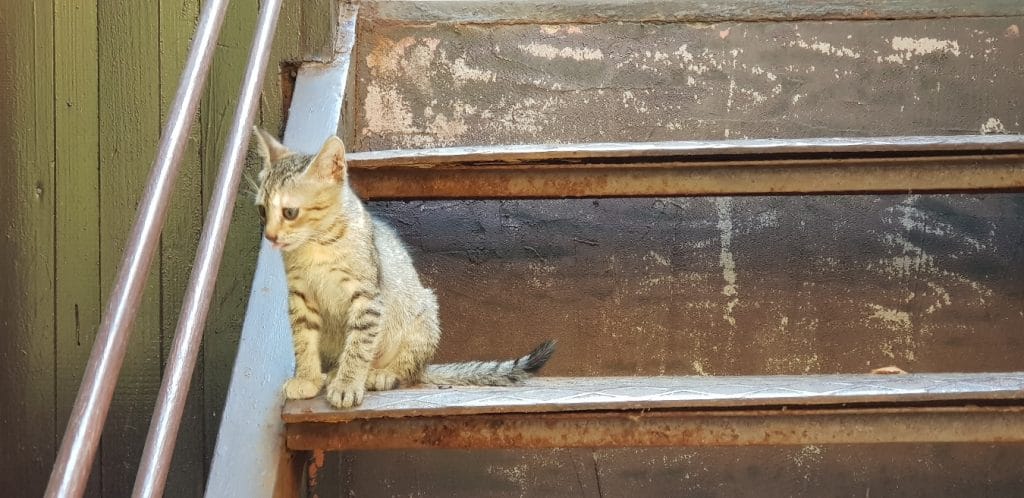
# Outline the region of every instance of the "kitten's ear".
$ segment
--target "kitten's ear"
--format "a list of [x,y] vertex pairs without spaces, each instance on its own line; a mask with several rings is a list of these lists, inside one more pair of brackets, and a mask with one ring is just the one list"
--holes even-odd
[[309,170],[314,176],[321,180],[339,183],[343,182],[346,178],[347,174],[347,163],[345,157],[345,147],[341,139],[336,136],[332,136],[327,139],[319,152],[310,165]]
[[255,138],[258,152],[268,163],[272,163],[292,153],[287,147],[282,144],[270,133],[254,125],[253,130],[253,138]]

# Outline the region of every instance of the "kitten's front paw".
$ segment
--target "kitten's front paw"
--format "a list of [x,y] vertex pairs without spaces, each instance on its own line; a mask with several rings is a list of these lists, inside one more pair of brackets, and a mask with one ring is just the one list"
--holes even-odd
[[328,386],[326,396],[327,401],[333,406],[339,408],[347,408],[358,405],[362,403],[365,391],[365,385],[361,382],[350,382],[334,381]]
[[296,377],[288,380],[284,386],[284,391],[287,399],[307,399],[315,397],[320,392],[321,386],[311,380]]
[[371,369],[368,374],[365,384],[367,390],[376,391],[381,391],[397,389],[400,384],[399,378],[389,371],[377,369]]

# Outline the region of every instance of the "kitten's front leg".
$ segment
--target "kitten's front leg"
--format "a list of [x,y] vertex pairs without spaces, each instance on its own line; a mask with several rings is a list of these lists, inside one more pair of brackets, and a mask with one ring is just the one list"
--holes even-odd
[[376,300],[378,292],[369,290],[357,290],[353,295],[349,310],[348,328],[342,353],[339,359],[337,372],[327,388],[327,399],[333,406],[345,408],[361,404],[365,391],[365,384],[371,364],[377,353],[381,323],[381,304]]
[[289,312],[292,329],[292,334],[295,357],[295,376],[287,381],[284,386],[285,395],[289,399],[306,399],[314,397],[319,393],[324,383],[319,347],[322,322],[318,309],[305,293],[291,288],[289,294]]

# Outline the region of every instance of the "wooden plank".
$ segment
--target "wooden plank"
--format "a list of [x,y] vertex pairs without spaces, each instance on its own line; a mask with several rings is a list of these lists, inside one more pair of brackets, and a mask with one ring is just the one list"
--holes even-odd
[[713,376],[605,377],[541,377],[528,380],[524,385],[508,387],[477,387],[451,386],[445,389],[430,386],[373,393],[359,407],[341,410],[329,406],[323,398],[287,401],[282,417],[286,423],[338,423],[361,419],[458,415],[512,414],[569,411],[722,408],[734,409],[742,407],[840,405],[844,406],[934,402],[961,402],[987,400],[1024,400],[1024,373],[1001,374],[835,375],[775,376]]
[[[131,224],[154,158],[160,129],[159,38],[159,3],[128,0],[105,0],[98,3],[99,75],[100,183],[101,277],[104,303],[108,298]],[[112,496],[130,496],[148,425],[144,422],[151,416],[161,373],[160,330],[159,265],[154,265],[150,273],[104,430],[101,446],[103,493]]]
[[[200,159],[200,135],[198,127],[193,127],[182,160],[180,171],[165,223],[160,249],[161,373],[165,369],[189,275],[188,269],[194,259],[203,217],[202,205],[202,165]],[[201,496],[205,480],[205,433],[202,429],[205,418],[203,390],[205,370],[200,362],[193,376],[181,426],[188,429],[179,431],[166,486],[166,496]],[[160,122],[165,122],[173,100],[196,25],[200,8],[199,0],[176,1],[161,0],[159,40],[160,48]],[[147,429],[151,422],[147,417]]]
[[[244,321],[245,301],[255,265],[257,246],[252,243],[259,231],[252,205],[245,195],[241,195],[233,217],[225,248],[225,256],[222,262],[204,334],[204,348],[201,368],[204,372],[204,414],[205,466],[209,466],[221,421],[222,408],[228,388],[230,368],[238,347],[239,324]],[[220,37],[202,106],[202,116],[199,125],[202,138],[202,212],[205,214],[214,185],[237,100],[242,77],[246,65],[259,8],[258,0],[246,0],[230,3]]]
[[[95,2],[55,1],[55,70],[56,226],[56,336],[54,356],[60,360],[56,372],[56,420],[60,439],[69,418],[100,321],[103,303],[100,299],[103,290],[100,284],[99,141],[97,7]],[[86,492],[86,496],[99,496],[100,465],[94,465]]]
[[369,419],[338,423],[293,423],[287,427],[289,449],[331,451],[396,449],[577,448],[791,445],[926,443],[1024,443],[1024,409],[1020,406],[959,406],[908,409],[888,408],[848,409],[844,408],[755,410],[743,411],[640,410],[563,413],[524,413],[504,416],[476,415]]
[[[263,86],[263,94],[260,111],[261,126],[279,135],[283,133],[287,112],[287,100],[294,82],[297,72],[297,61],[302,60],[299,34],[302,30],[302,13],[303,3],[299,0],[285,0],[282,5],[265,79]],[[249,174],[254,177],[257,172],[253,171]]]
[[332,62],[339,55],[337,44],[339,29],[339,10],[342,3],[335,0],[303,0],[301,4],[301,28],[299,32],[300,48],[303,61],[312,61],[326,63]]
[[367,17],[380,20],[424,23],[432,22],[485,23],[535,23],[549,24],[566,22],[589,23],[614,21],[635,22],[784,21],[817,20],[880,20],[1021,15],[1024,11],[1024,5],[1014,0],[992,0],[965,2],[953,0],[894,0],[882,2],[870,0],[733,0],[711,3],[699,0],[672,1],[668,0],[579,0],[575,1],[531,0],[511,2],[497,2],[485,0],[376,0],[366,3]]
[[[293,373],[293,358],[289,326],[285,310],[287,290],[283,267],[279,254],[263,241],[252,285],[237,353],[233,363],[230,388],[223,413],[223,420],[232,422],[220,426],[207,486],[207,496],[272,496],[279,475],[281,454],[284,450],[284,430],[280,415],[284,400],[281,394],[281,386]],[[284,143],[294,150],[315,153],[326,139],[338,129],[346,80],[347,62],[328,65],[307,65],[300,70],[289,113],[290,117]]]
[[357,70],[352,68],[359,66],[356,62],[359,56],[358,47],[356,43],[358,18],[357,7],[352,5],[343,5],[339,14],[338,29],[338,37],[336,41],[336,47],[339,52],[348,56],[338,58],[338,63],[346,67],[341,70],[347,75],[342,90],[343,105],[341,114],[349,118],[339,120],[337,135],[342,138],[351,150],[357,144],[355,118],[357,113],[354,89],[356,85]]
[[4,427],[0,439],[5,455],[0,488],[30,495],[39,495],[44,490],[55,453],[55,427],[54,358],[54,163],[53,3],[18,0],[5,3],[0,12],[0,62],[4,70],[0,76],[0,153],[4,157],[7,179],[0,188],[0,234],[0,276],[0,313],[3,332],[0,336],[0,399],[4,400],[0,413],[0,422]]

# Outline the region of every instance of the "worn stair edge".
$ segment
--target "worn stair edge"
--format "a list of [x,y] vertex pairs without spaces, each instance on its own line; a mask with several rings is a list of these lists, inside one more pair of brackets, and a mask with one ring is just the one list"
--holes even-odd
[[363,2],[366,17],[378,21],[416,23],[433,23],[437,22],[503,24],[522,23],[578,23],[582,24],[621,21],[626,22],[742,22],[828,20],[901,20],[972,17],[1002,17],[1024,15],[1024,4],[1015,0],[991,0],[968,2],[953,0],[890,0],[881,2],[868,0],[726,0],[715,2],[700,0],[519,0],[499,2],[491,0],[372,0]]
[[753,161],[772,161],[781,155],[791,158],[821,157],[826,158],[855,155],[892,155],[896,157],[991,154],[996,153],[1024,154],[1024,135],[952,135],[937,136],[841,137],[790,139],[749,139],[561,144],[541,144],[474,146],[352,152],[346,156],[352,168],[371,169],[392,167],[471,166],[483,167],[500,165],[577,163],[650,158],[680,160],[735,160],[738,156]]
[[983,373],[880,375],[735,376],[715,377],[684,376],[676,377],[633,377],[535,378],[515,387],[451,387],[425,386],[391,391],[367,393],[363,405],[352,409],[334,409],[322,398],[287,401],[281,417],[288,424],[315,422],[334,423],[368,419],[627,410],[680,409],[753,409],[769,407],[854,406],[905,406],[927,404],[961,405],[975,403],[1024,402],[1024,372],[987,374]]
[[708,195],[765,195],[993,191],[1018,191],[1024,189],[1024,135],[968,135],[964,136],[930,136],[755,140],[743,140],[458,147],[416,150],[396,150],[350,153],[348,159],[354,188],[366,200],[491,199],[693,196]]

